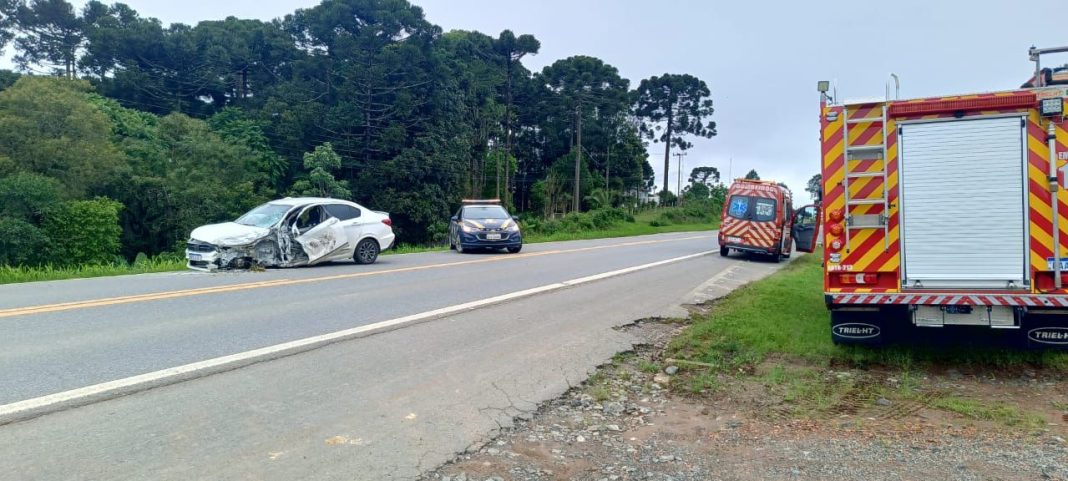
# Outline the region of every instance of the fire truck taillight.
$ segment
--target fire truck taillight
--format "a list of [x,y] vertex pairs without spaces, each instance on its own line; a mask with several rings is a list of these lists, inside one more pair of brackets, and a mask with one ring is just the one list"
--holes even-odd
[[874,273],[848,273],[839,275],[839,282],[844,285],[865,285],[876,284],[878,281],[878,274]]
[[837,237],[842,235],[844,229],[841,224],[836,223],[829,226],[829,231],[833,236]]
[[841,209],[837,209],[829,213],[830,221],[837,222],[841,222],[844,218],[844,211]]
[[836,252],[841,250],[843,246],[843,242],[839,239],[836,239],[830,243],[828,247],[831,249],[829,250]]

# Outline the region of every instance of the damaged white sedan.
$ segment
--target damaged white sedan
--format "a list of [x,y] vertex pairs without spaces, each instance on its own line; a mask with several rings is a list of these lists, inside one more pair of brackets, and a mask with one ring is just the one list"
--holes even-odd
[[186,255],[189,268],[198,270],[241,269],[254,266],[267,267],[292,267],[318,264],[331,261],[352,259],[359,264],[375,263],[380,252],[391,247],[395,239],[388,213],[370,210],[352,202],[326,198],[285,198],[267,203],[253,209],[233,222],[208,225],[194,229],[187,244]]

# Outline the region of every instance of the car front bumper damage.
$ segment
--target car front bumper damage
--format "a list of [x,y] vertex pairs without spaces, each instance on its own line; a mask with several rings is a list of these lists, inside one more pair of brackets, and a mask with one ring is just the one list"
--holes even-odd
[[187,244],[186,255],[188,268],[207,272],[229,269],[246,269],[254,266],[265,267],[294,267],[308,264],[308,257],[301,247],[289,236],[281,234],[277,229],[272,229],[268,235],[240,245],[217,245],[191,238]]

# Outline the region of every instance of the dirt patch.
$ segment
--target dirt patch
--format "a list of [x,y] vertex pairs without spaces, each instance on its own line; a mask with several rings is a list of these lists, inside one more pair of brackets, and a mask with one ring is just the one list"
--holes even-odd
[[643,321],[622,328],[646,341],[632,352],[618,355],[582,386],[542,406],[531,419],[523,421],[474,452],[467,453],[422,479],[455,481],[628,480],[859,479],[1068,480],[1068,380],[1040,370],[1001,371],[938,369],[916,372],[819,366],[795,359],[770,358],[748,372],[718,376],[716,389],[695,395],[683,386],[687,376],[700,375],[701,366],[673,365],[663,354],[664,345],[685,326],[675,322]]

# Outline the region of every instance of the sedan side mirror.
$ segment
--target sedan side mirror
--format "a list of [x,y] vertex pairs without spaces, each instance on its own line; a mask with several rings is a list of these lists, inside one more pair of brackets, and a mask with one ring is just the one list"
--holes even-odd
[[454,215],[454,216],[451,217],[451,221],[455,222],[458,221],[458,217]]

